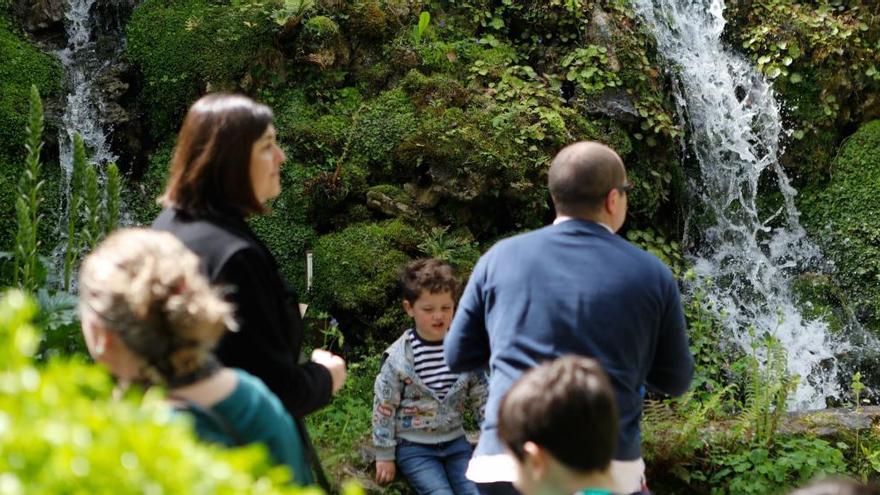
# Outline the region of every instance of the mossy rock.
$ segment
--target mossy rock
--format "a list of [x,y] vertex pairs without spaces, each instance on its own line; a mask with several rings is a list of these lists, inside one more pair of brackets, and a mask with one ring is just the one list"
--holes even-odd
[[815,184],[802,192],[800,203],[809,227],[815,232],[826,253],[836,264],[838,280],[849,295],[856,308],[856,315],[876,331],[880,329],[880,194],[880,119],[865,125],[845,142],[831,166],[831,175],[827,185]]
[[235,90],[245,73],[260,59],[258,55],[267,50],[273,50],[272,37],[275,27],[268,17],[257,9],[233,8],[206,0],[146,0],[136,8],[127,27],[127,56],[141,70],[145,79],[144,92],[150,112],[154,132],[164,135],[175,131],[188,105],[209,88]]
[[797,277],[793,283],[793,290],[803,317],[807,320],[820,320],[825,322],[833,333],[841,332],[849,318],[850,303],[846,295],[830,276],[822,274],[808,273]]
[[321,236],[314,246],[315,268],[312,295],[314,304],[327,311],[339,320],[348,335],[364,339],[369,334],[381,341],[387,341],[407,323],[397,303],[399,296],[396,291],[397,269],[411,258],[410,253],[414,253],[421,238],[419,231],[398,219],[379,223],[357,223],[337,232]]

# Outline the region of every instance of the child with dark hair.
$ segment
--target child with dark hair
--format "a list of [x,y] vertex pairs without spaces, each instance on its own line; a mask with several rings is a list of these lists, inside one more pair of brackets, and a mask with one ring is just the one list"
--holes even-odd
[[514,486],[524,495],[551,494],[610,495],[614,484],[609,469],[616,443],[618,425],[615,399],[608,378],[597,361],[586,357],[566,356],[540,365],[523,374],[511,387],[501,402],[498,419],[498,436],[515,457],[518,479]]
[[470,399],[477,415],[481,419],[487,393],[486,379],[484,372],[451,373],[443,357],[443,341],[453,316],[459,284],[450,265],[437,259],[419,259],[408,264],[400,270],[399,279],[403,296],[403,308],[416,323],[385,351],[381,368],[375,382],[373,422],[373,441],[376,453],[376,481],[381,484],[393,481],[398,467],[418,494],[477,494],[476,486],[464,476],[472,451],[463,431],[462,416]]

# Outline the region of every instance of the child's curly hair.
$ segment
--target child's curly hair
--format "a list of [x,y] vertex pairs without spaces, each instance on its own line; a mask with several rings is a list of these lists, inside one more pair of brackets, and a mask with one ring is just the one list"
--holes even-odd
[[447,262],[434,258],[425,258],[412,261],[400,268],[398,275],[399,283],[404,299],[412,303],[416,301],[424,289],[433,294],[450,291],[454,300],[457,298],[460,285],[452,267]]
[[198,370],[213,358],[212,350],[226,328],[234,329],[233,309],[199,272],[199,259],[170,233],[143,229],[125,229],[113,233],[86,258],[80,271],[80,311],[96,317],[108,329],[116,333],[130,349],[144,360],[143,379],[155,384],[164,384]]

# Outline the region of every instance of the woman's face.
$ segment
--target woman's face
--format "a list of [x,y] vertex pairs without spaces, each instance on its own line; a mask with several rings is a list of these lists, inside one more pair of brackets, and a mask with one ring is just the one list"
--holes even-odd
[[252,146],[250,161],[250,178],[256,199],[262,204],[278,196],[281,192],[280,177],[280,167],[287,157],[278,145],[276,139],[276,130],[271,123],[264,133]]

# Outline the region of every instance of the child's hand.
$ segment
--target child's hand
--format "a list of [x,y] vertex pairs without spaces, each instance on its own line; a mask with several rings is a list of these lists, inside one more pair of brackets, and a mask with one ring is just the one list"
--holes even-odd
[[376,461],[376,475],[375,479],[378,484],[383,485],[387,484],[393,481],[396,475],[396,466],[394,461]]

